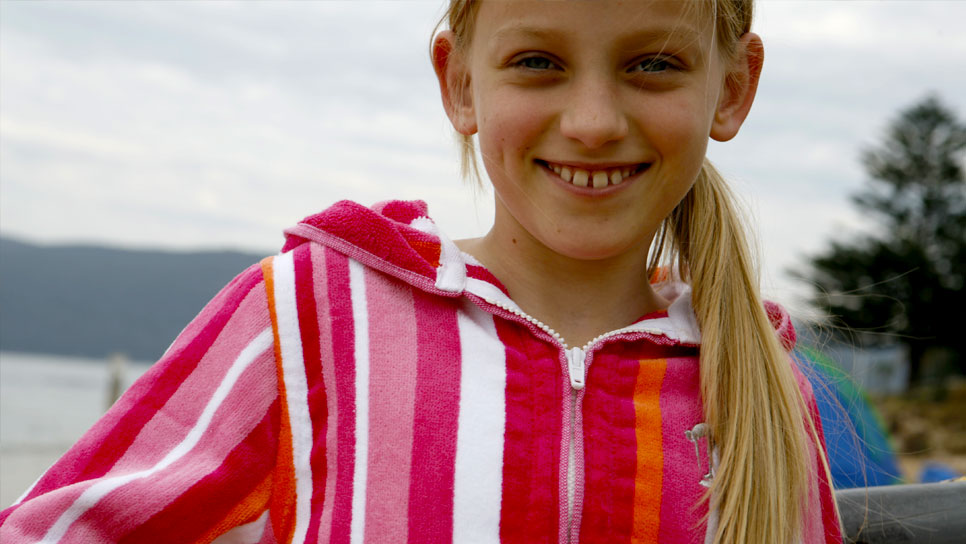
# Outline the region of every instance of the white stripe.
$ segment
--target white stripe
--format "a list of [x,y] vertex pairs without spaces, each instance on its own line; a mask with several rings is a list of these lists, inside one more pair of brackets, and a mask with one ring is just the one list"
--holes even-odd
[[[718,523],[718,513],[717,509],[712,508],[708,516],[704,544],[713,544]],[[709,499],[709,505],[710,503],[710,497]]]
[[224,533],[211,542],[211,544],[256,544],[260,542],[265,531],[269,516],[269,511],[265,510],[255,521],[243,525],[237,526]]
[[698,344],[701,340],[700,328],[692,306],[690,285],[682,284],[673,284],[662,290],[661,295],[674,300],[668,309],[668,317],[674,329],[678,332],[677,336],[681,342]]
[[419,217],[410,222],[411,227],[438,237],[440,242],[441,250],[435,283],[436,287],[445,291],[457,293],[463,291],[466,281],[466,267],[462,253],[458,248],[437,226],[429,217]]
[[67,532],[73,523],[109,493],[132,481],[148,477],[163,470],[189,453],[196,445],[209,426],[216,411],[228,395],[243,372],[257,357],[272,346],[273,334],[270,327],[265,329],[244,348],[233,363],[203,410],[196,423],[183,440],[171,450],[164,458],[151,468],[133,473],[99,480],[84,491],[58,519],[39,542],[44,544],[58,542]]
[[365,273],[363,265],[356,261],[349,259],[349,278],[354,330],[355,384],[355,454],[352,501],[352,513],[350,529],[350,544],[363,543],[365,527],[365,513],[368,459],[369,409],[369,338],[367,305],[365,287]]
[[311,500],[313,487],[310,457],[312,445],[312,425],[307,400],[308,394],[298,316],[295,289],[294,255],[288,252],[274,258],[273,268],[275,304],[287,406],[292,437],[296,500],[293,543],[305,541],[311,515]]
[[482,298],[491,303],[497,303],[517,311],[522,312],[518,305],[497,287],[488,281],[468,277],[466,280],[466,286],[465,290]]
[[[707,520],[706,530],[704,542],[706,544],[713,544],[719,521],[719,514],[718,509],[713,507],[715,497],[713,493],[708,499],[708,503],[710,511]],[[718,455],[716,447],[712,452],[712,457],[711,462],[713,468],[718,466]],[[712,474],[714,474],[715,470],[711,470]]]
[[503,452],[504,445],[506,365],[505,348],[497,335],[492,315],[485,312],[465,298],[458,319],[462,363],[461,367],[459,412],[454,484],[453,542],[500,542],[499,530],[502,493]]

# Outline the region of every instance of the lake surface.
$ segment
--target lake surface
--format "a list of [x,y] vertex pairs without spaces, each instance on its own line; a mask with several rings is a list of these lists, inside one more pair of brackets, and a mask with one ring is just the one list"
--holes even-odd
[[[108,360],[0,351],[0,509],[10,505],[104,413],[108,407],[111,387],[111,365]],[[121,374],[121,385],[125,389],[150,367],[149,363],[127,362]]]

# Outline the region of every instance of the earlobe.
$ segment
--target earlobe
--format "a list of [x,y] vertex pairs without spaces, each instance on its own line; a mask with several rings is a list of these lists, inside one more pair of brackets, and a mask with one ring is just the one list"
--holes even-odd
[[764,59],[763,45],[759,36],[753,33],[746,33],[739,42],[737,55],[725,77],[724,84],[712,124],[710,137],[718,141],[727,141],[735,136],[749,113],[755,97]]
[[470,86],[470,79],[469,72],[464,54],[455,48],[455,37],[452,32],[447,30],[440,33],[435,37],[431,53],[432,60],[440,88],[441,96],[444,108],[455,130],[463,135],[471,135],[478,131]]

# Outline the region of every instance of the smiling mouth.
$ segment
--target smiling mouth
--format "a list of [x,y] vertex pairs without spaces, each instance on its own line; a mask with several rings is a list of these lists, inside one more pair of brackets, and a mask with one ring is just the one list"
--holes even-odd
[[552,171],[561,179],[578,187],[592,187],[596,189],[604,188],[610,185],[618,185],[628,178],[648,168],[650,163],[642,163],[635,165],[597,169],[586,169],[540,160],[536,160],[539,164]]

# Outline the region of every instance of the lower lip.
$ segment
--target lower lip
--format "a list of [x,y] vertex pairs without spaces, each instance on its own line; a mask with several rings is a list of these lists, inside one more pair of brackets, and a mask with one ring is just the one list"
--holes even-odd
[[649,165],[640,169],[630,176],[623,179],[620,184],[614,185],[609,182],[606,187],[598,188],[593,188],[591,179],[589,186],[585,187],[577,186],[570,182],[564,180],[544,163],[538,163],[545,173],[555,182],[561,185],[567,190],[578,195],[588,197],[605,197],[623,189],[638,179],[638,177],[649,169]]

